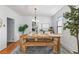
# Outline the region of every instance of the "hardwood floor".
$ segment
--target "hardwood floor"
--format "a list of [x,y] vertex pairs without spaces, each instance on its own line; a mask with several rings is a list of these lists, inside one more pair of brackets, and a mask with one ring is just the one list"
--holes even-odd
[[[13,50],[16,49],[17,46],[20,45],[19,41],[15,42],[9,45],[8,45],[8,47],[1,51],[0,51],[0,54],[10,54]],[[61,54],[73,54],[67,51],[66,49],[63,48],[63,47],[61,47]],[[30,54],[37,53],[37,51],[36,52],[34,51],[34,52],[31,52],[33,50],[33,48],[30,48],[28,51]],[[19,53],[20,51],[19,51],[19,47],[17,51]],[[37,50],[34,48],[34,50]],[[18,51],[19,51],[19,52]],[[20,54],[21,54],[21,53]]]
[[0,54],[9,54],[19,45],[19,41],[15,42],[14,42],[8,45],[7,48],[6,48],[1,51],[0,50]]
[[7,42],[7,46],[8,46],[13,43],[15,42]]

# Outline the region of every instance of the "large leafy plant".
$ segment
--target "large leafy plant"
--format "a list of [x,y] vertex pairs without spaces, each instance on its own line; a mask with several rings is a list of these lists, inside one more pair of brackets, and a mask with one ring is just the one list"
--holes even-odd
[[23,35],[25,31],[28,27],[28,25],[27,24],[24,25],[19,27],[18,31],[21,32],[22,32]]
[[79,42],[78,38],[79,32],[79,8],[78,8],[75,6],[69,6],[70,10],[70,12],[65,12],[63,15],[66,20],[66,24],[65,22],[64,27],[65,30],[68,29],[70,30],[70,34],[75,37],[76,37],[77,41],[78,49],[78,54],[79,52]]

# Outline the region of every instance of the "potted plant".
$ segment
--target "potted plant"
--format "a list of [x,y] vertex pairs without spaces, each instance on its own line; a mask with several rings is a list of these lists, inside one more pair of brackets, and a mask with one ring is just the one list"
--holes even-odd
[[78,51],[77,53],[79,53],[79,42],[78,38],[79,32],[79,8],[76,8],[76,6],[69,6],[70,10],[70,12],[67,12],[63,14],[64,18],[67,20],[65,24],[64,22],[64,28],[65,30],[68,29],[70,30],[70,34],[75,37],[76,37],[77,41]]
[[28,27],[28,26],[29,25],[25,24],[24,25],[19,27],[18,31],[22,33],[23,35],[25,31]]

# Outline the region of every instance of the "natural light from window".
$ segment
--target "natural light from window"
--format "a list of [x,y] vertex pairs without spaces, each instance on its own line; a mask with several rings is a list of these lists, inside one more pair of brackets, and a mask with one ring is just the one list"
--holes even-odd
[[62,27],[63,23],[62,21],[63,17],[59,17],[58,20],[58,33],[61,34],[62,34],[63,26]]

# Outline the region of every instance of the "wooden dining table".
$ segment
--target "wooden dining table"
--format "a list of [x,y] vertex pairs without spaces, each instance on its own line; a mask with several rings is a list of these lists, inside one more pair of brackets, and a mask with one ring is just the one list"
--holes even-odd
[[28,47],[31,46],[46,46],[52,49],[52,52],[56,54],[59,53],[60,53],[60,37],[62,37],[58,34],[26,34],[28,35],[24,34],[26,35],[21,35],[20,38],[20,48],[23,53],[26,53]]

